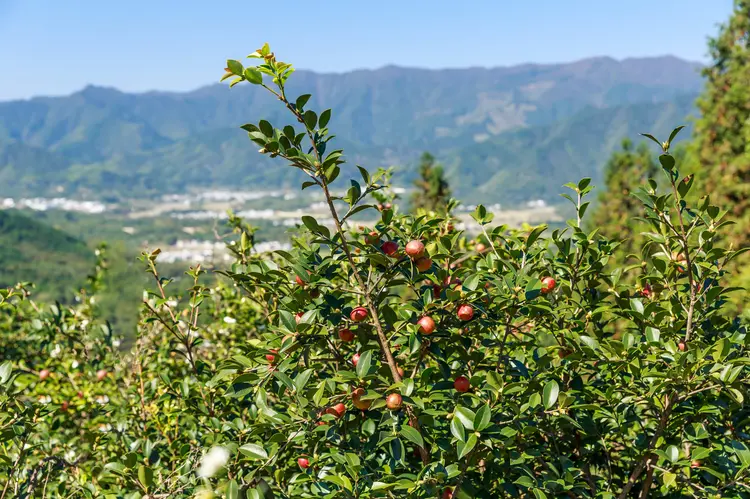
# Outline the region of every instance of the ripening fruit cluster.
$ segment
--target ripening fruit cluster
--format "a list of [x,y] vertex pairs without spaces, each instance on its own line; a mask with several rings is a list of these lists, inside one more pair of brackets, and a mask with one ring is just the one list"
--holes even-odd
[[[380,249],[385,256],[411,263],[420,272],[428,272],[433,266],[433,261],[429,256],[424,241],[417,239],[409,241],[402,250],[398,242],[391,240],[381,241],[381,233],[360,227],[365,243]],[[354,343],[358,336],[366,342],[373,328],[371,310],[361,302],[348,312],[348,324],[343,324],[336,329],[334,333],[343,344]],[[402,395],[395,392],[379,394],[371,387],[354,385],[348,397],[355,410],[368,411],[376,398],[385,396],[385,405],[387,409],[394,412],[402,409],[404,402]],[[456,277],[446,276],[439,285],[428,279],[424,283],[432,287],[433,295],[437,301],[445,289],[465,297],[461,279]],[[426,311],[416,320],[417,332],[424,336],[429,336],[440,332],[437,314]],[[468,323],[477,317],[477,310],[474,305],[461,300],[452,312],[459,324]],[[337,420],[343,418],[347,411],[347,403],[340,401],[322,411],[320,415],[330,415]],[[471,382],[469,376],[459,375],[453,379],[453,388],[458,395],[471,391]],[[542,284],[541,293],[547,295],[556,289],[557,283],[553,277],[547,276],[541,279]],[[266,358],[272,369],[279,360],[279,353],[277,349],[269,349],[266,354]],[[356,369],[360,362],[361,354],[356,349],[350,358],[351,365]],[[310,293],[308,281],[295,274],[296,284]],[[486,253],[488,247],[478,242],[474,247],[474,251],[478,254]],[[301,457],[298,463],[304,469],[311,465],[307,457]],[[306,312],[298,312],[295,317],[297,324],[301,322]],[[398,365],[396,369],[400,377],[405,377],[405,371]],[[319,419],[317,425],[328,424]],[[470,330],[466,327],[461,327],[466,333]],[[295,336],[288,335],[284,341]],[[446,490],[446,494],[450,495],[450,490]]]

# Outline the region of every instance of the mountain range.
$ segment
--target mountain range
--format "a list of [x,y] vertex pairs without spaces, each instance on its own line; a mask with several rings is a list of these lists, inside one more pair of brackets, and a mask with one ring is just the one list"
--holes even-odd
[[[703,84],[697,64],[669,56],[619,60],[603,57],[562,64],[527,64],[513,67],[430,70],[391,66],[329,75],[299,70],[288,80],[288,95],[313,94],[307,108],[334,110],[329,127],[336,136],[333,146],[345,149],[350,169],[356,163],[371,167],[396,165],[396,183],[408,183],[415,174],[415,161],[424,150],[433,152],[445,165],[452,188],[459,197],[486,202],[516,203],[560,193],[562,184],[587,175],[599,179],[601,167],[621,139],[647,130],[661,136],[685,121]],[[69,96],[0,102],[0,196],[64,194],[70,196],[118,199],[212,187],[228,187],[247,190],[298,186],[300,178],[295,170],[259,155],[238,125],[266,119],[279,128],[291,121],[277,100],[258,87],[245,84],[230,89],[218,83],[186,93],[154,92],[135,94],[91,86]]]

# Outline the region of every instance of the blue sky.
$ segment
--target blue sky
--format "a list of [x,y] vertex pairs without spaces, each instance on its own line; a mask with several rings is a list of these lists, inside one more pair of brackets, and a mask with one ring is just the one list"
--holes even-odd
[[0,0],[0,100],[72,93],[88,84],[111,86],[127,91],[188,90],[219,80],[226,57],[242,58],[268,40],[277,55],[299,68],[339,72],[359,68],[376,68],[388,64],[433,68],[479,66],[501,66],[529,62],[565,62],[601,54],[619,58],[671,54],[690,60],[706,61],[706,38],[716,33],[717,24],[726,20],[732,9],[732,0],[464,0],[460,2],[443,0],[322,0],[318,2],[238,0],[201,1],[179,0]]

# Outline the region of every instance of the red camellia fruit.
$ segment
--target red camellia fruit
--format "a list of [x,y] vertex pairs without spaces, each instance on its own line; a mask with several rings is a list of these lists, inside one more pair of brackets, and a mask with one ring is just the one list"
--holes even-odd
[[386,401],[386,406],[389,410],[394,411],[400,410],[402,406],[402,398],[400,394],[396,393],[392,393],[387,396]]
[[486,252],[486,246],[483,244],[482,243],[478,243],[475,248],[478,253],[483,253],[485,250]]
[[412,240],[406,245],[405,250],[406,254],[413,259],[419,258],[423,256],[425,251],[425,246],[421,241],[417,240]]
[[61,405],[61,410],[66,412],[69,406],[69,402],[66,400],[67,401],[63,401]]
[[326,413],[332,415],[337,418],[341,418],[346,412],[346,407],[343,403],[339,403],[331,407],[326,410]]
[[304,316],[304,312],[298,312],[295,316],[295,320],[298,325],[301,321],[303,316]]
[[298,458],[297,462],[299,466],[303,469],[307,469],[309,466],[309,461],[307,458],[301,457],[302,458]]
[[97,371],[96,376],[98,381],[103,381],[101,380],[105,379],[108,374],[106,370],[102,369]]
[[352,364],[356,367],[360,358],[360,354],[359,353],[355,353],[352,357]]
[[679,350],[684,352],[687,348],[687,346],[685,342],[684,341],[680,341],[678,344],[678,348]]
[[701,466],[701,462],[698,460],[693,460],[690,465],[692,469],[696,469],[700,467]]
[[646,285],[645,283],[643,290],[641,291],[641,295],[644,297],[649,297],[651,294],[651,286],[647,283]]
[[448,488],[444,489],[442,494],[441,499],[452,499],[453,497],[453,491],[451,488]]
[[432,260],[429,258],[423,257],[415,261],[415,264],[417,268],[420,272],[425,272],[429,270],[431,268],[432,264]]
[[464,304],[458,307],[457,313],[457,317],[463,321],[468,321],[472,319],[474,312],[472,305]]
[[353,405],[357,408],[361,410],[365,410],[369,409],[372,403],[372,400],[361,400],[361,397],[365,396],[367,391],[362,388],[356,388],[352,393],[352,399]]
[[367,310],[363,307],[356,307],[351,311],[350,315],[350,319],[354,322],[361,322],[365,320],[368,316]]
[[305,286],[305,282],[298,276],[295,276],[295,280],[298,285],[303,287]]
[[426,335],[429,335],[433,333],[436,327],[435,321],[431,317],[427,316],[423,316],[423,317],[419,319],[417,323],[420,327],[419,328],[419,332]]
[[78,398],[84,398],[84,395],[82,391],[78,391],[77,394]]
[[405,377],[405,373],[403,369],[400,366],[399,368],[398,366],[397,371],[400,377],[404,378]]
[[470,383],[469,379],[464,376],[458,376],[454,382],[454,386],[455,390],[462,393],[467,392],[470,388]]
[[398,244],[394,241],[387,241],[382,244],[381,249],[385,254],[392,257],[397,254],[399,248]]
[[542,279],[542,286],[541,293],[546,294],[552,291],[553,291],[556,286],[556,282],[554,278],[548,276]]
[[339,330],[338,335],[341,340],[345,342],[349,342],[353,341],[355,336],[353,332],[351,330],[347,329],[343,329]]
[[51,374],[49,370],[45,369],[44,369],[39,372],[38,376],[41,382],[47,379],[50,375]]
[[379,242],[379,236],[377,232],[373,231],[371,232],[365,236],[365,240],[366,244],[373,245]]
[[278,351],[275,349],[270,349],[268,354],[265,355],[266,360],[270,363],[275,363]]

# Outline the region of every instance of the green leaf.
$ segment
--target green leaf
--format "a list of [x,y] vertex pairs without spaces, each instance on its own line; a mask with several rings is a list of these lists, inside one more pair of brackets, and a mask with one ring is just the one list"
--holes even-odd
[[304,225],[310,230],[315,233],[317,233],[319,225],[315,218],[311,216],[302,216],[301,219]]
[[672,131],[667,141],[667,144],[670,145],[674,139],[685,126],[683,125],[679,126]]
[[246,68],[243,73],[247,81],[253,84],[258,85],[262,83],[262,73],[254,68]]
[[138,471],[138,478],[141,484],[147,489],[150,487],[153,482],[153,470],[145,465],[140,465]]
[[640,135],[648,138],[655,142],[660,148],[662,147],[662,143],[652,135],[647,133],[640,133]]
[[307,369],[298,375],[294,380],[294,385],[298,393],[302,392],[308,381],[314,371],[313,369]]
[[530,248],[533,244],[539,237],[548,227],[546,224],[535,228],[532,230],[527,238],[526,244],[526,248]]
[[476,416],[473,424],[476,431],[481,431],[488,427],[490,423],[491,415],[491,410],[489,405],[485,404],[477,411]]
[[636,311],[640,314],[644,314],[644,306],[641,300],[637,298],[633,299],[630,299],[631,308]]
[[454,417],[458,418],[466,429],[470,430],[474,430],[473,422],[476,416],[474,412],[467,408],[461,406],[457,406],[454,412]]
[[352,490],[352,485],[350,480],[346,476],[340,475],[327,475],[322,479],[350,491]]
[[675,165],[675,161],[674,157],[668,154],[663,154],[659,156],[659,160],[663,168],[669,171],[673,169]]
[[321,113],[320,117],[318,121],[320,128],[325,128],[329,121],[331,116],[331,109],[327,109]]
[[244,68],[242,63],[236,60],[231,60],[227,60],[226,66],[229,71],[233,74],[237,76],[243,76]]
[[689,192],[694,182],[695,176],[691,174],[682,179],[677,186],[678,192],[680,197],[684,198]]
[[403,425],[400,431],[400,434],[413,443],[420,447],[424,447],[424,442],[422,437],[418,431],[410,426],[406,425]]
[[314,130],[317,122],[317,114],[313,111],[309,110],[304,112],[303,119],[305,124],[308,130]]
[[649,326],[649,327],[646,328],[645,333],[647,341],[653,343],[658,343],[660,339],[660,330]]
[[479,204],[471,215],[474,220],[481,225],[484,225],[490,223],[494,217],[493,213],[488,213],[485,207]]
[[462,285],[465,288],[473,291],[477,289],[481,278],[481,274],[473,274],[466,278]]
[[259,445],[251,443],[249,443],[240,447],[239,450],[242,454],[252,459],[267,459],[268,455],[263,447]]
[[750,467],[750,451],[747,446],[743,443],[739,441],[733,440],[730,445],[739,459],[743,467]]
[[233,479],[228,482],[225,497],[228,499],[238,499],[239,495],[239,487],[237,481]]
[[670,445],[666,450],[666,454],[669,460],[674,463],[678,461],[679,459],[679,450],[676,446],[672,445]]
[[450,428],[452,435],[460,441],[465,441],[466,437],[465,436],[465,432],[464,427],[459,418],[453,417],[451,420]]
[[676,474],[675,474],[668,472],[664,472],[662,475],[662,481],[665,487],[669,488],[670,487],[675,484],[676,478]]
[[268,121],[264,120],[260,120],[259,124],[259,128],[262,133],[267,137],[272,138],[274,135],[274,131],[273,127]]
[[547,497],[545,493],[542,490],[538,489],[533,489],[533,493],[536,499],[547,499]]
[[543,393],[543,401],[546,409],[550,409],[556,402],[559,394],[559,385],[555,380],[551,380],[544,386]]
[[105,469],[119,475],[124,475],[128,468],[124,465],[120,463],[116,462],[112,462],[105,464],[104,469]]
[[280,325],[289,331],[293,333],[296,329],[296,320],[293,314],[285,310],[281,310],[279,313]]
[[369,372],[371,366],[372,360],[372,350],[368,350],[361,354],[359,359],[357,363],[356,369],[357,375],[360,379],[365,377]]
[[311,97],[311,94],[303,94],[296,99],[295,106],[298,111],[301,111],[303,107],[304,107]]
[[12,370],[12,366],[10,361],[7,361],[0,365],[0,384],[5,384],[10,378]]
[[478,440],[475,434],[473,432],[467,439],[466,443],[459,441],[457,445],[458,453],[458,459],[461,459],[467,455],[476,445]]

